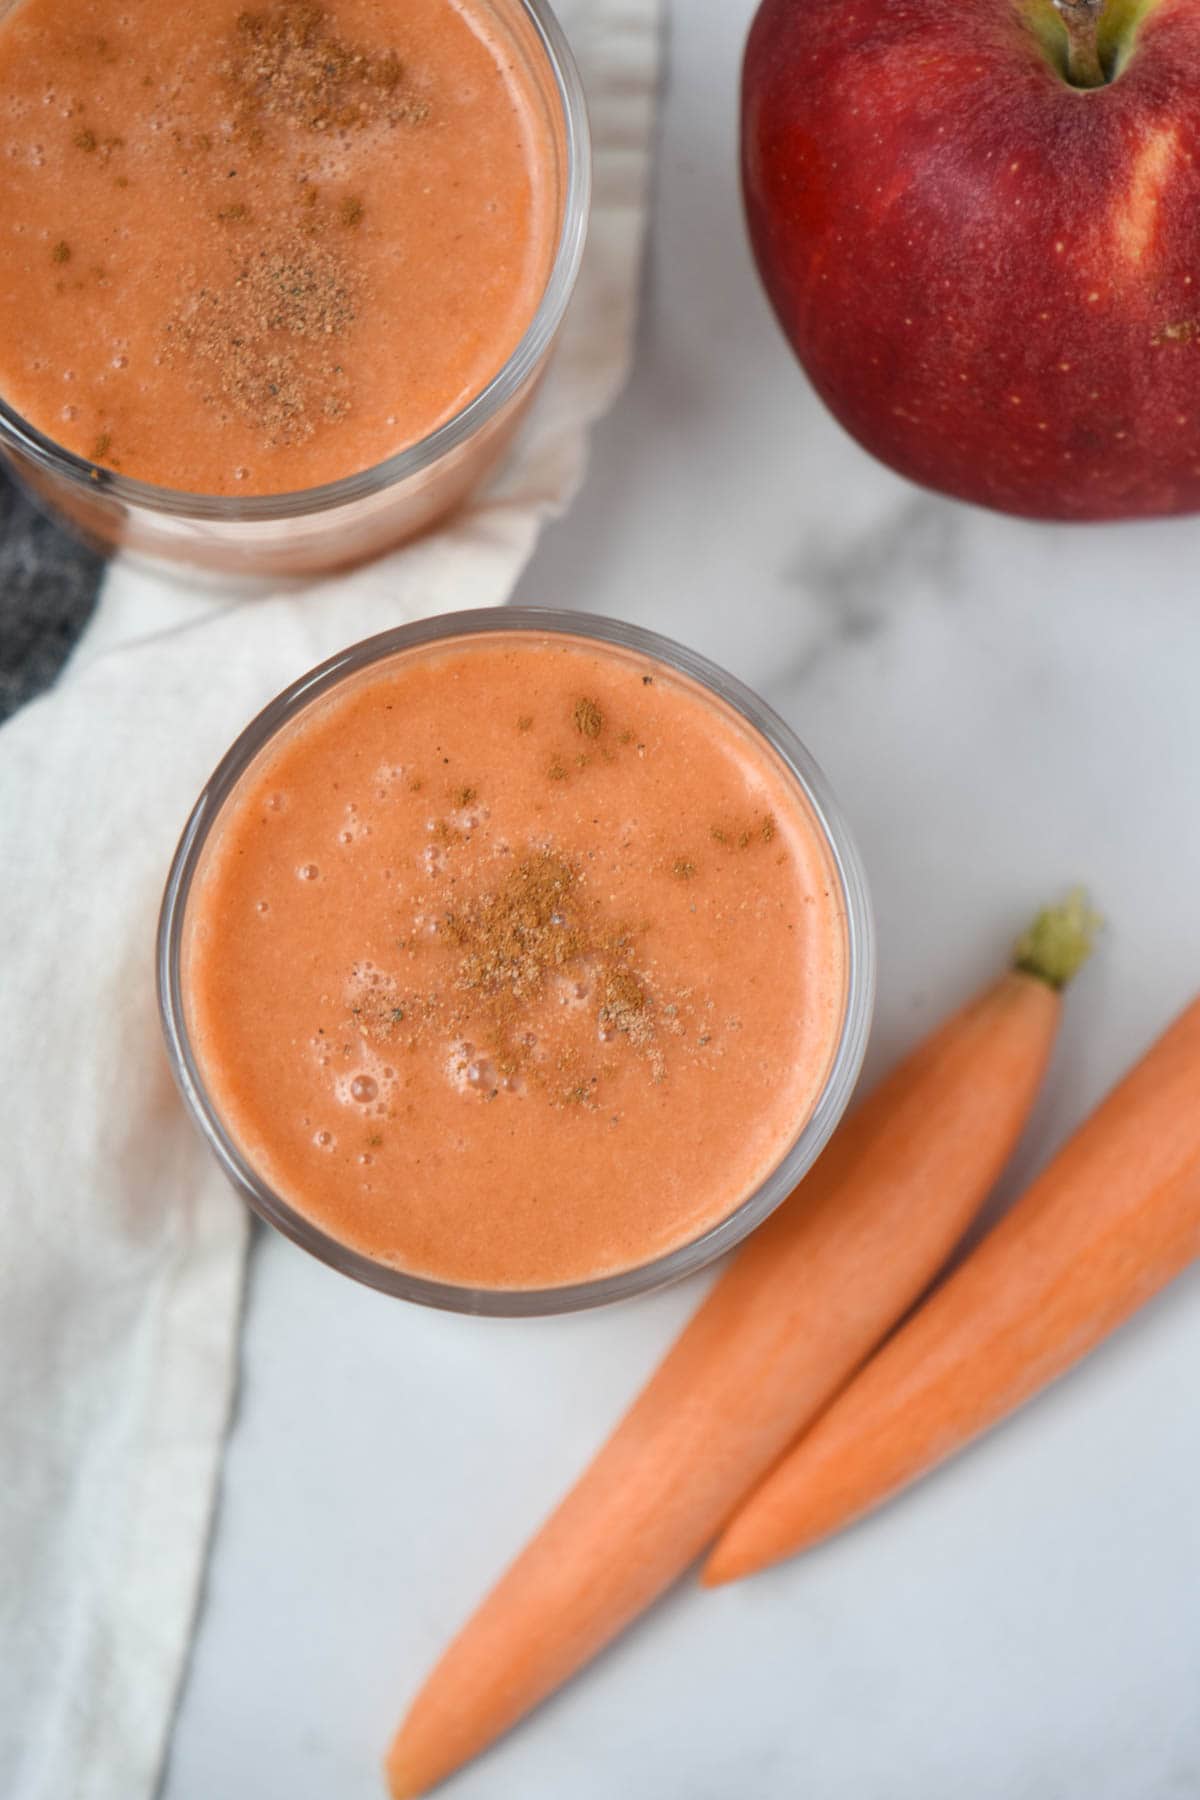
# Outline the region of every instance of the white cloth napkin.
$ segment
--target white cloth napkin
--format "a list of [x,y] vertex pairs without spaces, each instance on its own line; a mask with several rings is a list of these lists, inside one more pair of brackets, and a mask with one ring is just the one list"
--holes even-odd
[[443,530],[363,571],[284,596],[233,600],[165,584],[118,561],[109,574],[94,623],[58,687],[0,731],[0,1119],[0,1792],[12,1800],[147,1800],[157,1779],[195,1608],[234,1373],[247,1218],[181,1112],[159,1042],[151,954],[157,905],[171,852],[195,793],[233,735],[279,687],[344,644],[419,615],[504,601],[548,517],[566,505],[582,476],[587,428],[620,389],[631,351],[657,58],[658,0],[562,0],[559,10],[585,75],[594,133],[595,193],[588,252],[554,364],[508,467],[490,489]]

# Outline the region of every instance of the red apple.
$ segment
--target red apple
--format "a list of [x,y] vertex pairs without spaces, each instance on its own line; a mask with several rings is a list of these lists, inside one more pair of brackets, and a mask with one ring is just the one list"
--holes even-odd
[[763,0],[748,41],[743,74],[742,147],[744,193],[751,239],[766,290],[806,372],[835,416],[871,452],[904,475],[948,494],[1020,515],[1085,521],[1200,510],[1200,0],[1044,0]]

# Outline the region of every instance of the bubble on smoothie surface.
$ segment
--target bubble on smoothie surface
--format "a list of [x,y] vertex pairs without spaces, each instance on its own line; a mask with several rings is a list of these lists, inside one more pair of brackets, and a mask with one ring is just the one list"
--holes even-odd
[[494,1098],[500,1085],[495,1064],[488,1053],[479,1051],[473,1042],[461,1040],[451,1044],[443,1066],[450,1084],[461,1094]]
[[382,763],[373,772],[372,780],[375,797],[380,800],[390,799],[399,791],[404,791],[408,770],[405,765],[398,763]]

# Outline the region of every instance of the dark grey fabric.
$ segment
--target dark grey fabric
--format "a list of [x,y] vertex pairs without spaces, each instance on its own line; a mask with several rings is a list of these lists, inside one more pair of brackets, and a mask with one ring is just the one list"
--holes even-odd
[[0,469],[0,721],[54,681],[95,606],[105,560],[74,540],[40,513],[25,494]]

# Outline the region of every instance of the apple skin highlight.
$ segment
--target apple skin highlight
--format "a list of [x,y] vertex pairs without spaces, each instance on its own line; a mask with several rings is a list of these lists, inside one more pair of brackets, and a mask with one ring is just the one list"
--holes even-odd
[[1082,89],[1068,81],[1066,27],[1050,0],[1020,6],[992,0],[763,0],[747,42],[742,89],[742,178],[750,238],[767,294],[804,369],[834,416],[871,453],[908,478],[957,498],[1035,519],[1101,520],[1192,512],[1200,508],[1200,119],[1194,96],[1200,71],[1200,6],[1189,0],[1109,0],[1098,27],[1105,85]]

